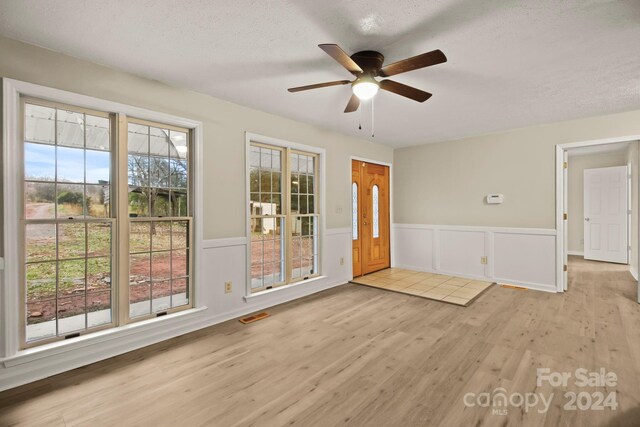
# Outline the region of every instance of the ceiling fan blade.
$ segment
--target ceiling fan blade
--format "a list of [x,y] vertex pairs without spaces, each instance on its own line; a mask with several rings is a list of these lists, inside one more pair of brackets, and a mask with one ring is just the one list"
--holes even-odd
[[340,85],[344,85],[352,82],[348,80],[341,80],[339,81],[335,81],[329,82],[310,85],[298,87],[290,88],[287,90],[290,92],[296,92],[314,89],[332,86]]
[[383,77],[387,77],[410,71],[435,65],[446,62],[447,59],[443,52],[439,50],[435,50],[430,52],[419,55],[393,63],[383,67],[378,74]]
[[433,95],[429,93],[410,86],[405,85],[391,80],[384,80],[380,82],[380,89],[385,90],[409,98],[418,102],[423,102],[430,98]]
[[357,111],[359,107],[360,103],[360,101],[358,97],[354,94],[353,94],[350,99],[344,111],[344,113],[348,113]]
[[338,45],[334,44],[320,44],[318,46],[351,73],[363,73],[363,71],[357,63],[351,59],[349,55],[341,49]]

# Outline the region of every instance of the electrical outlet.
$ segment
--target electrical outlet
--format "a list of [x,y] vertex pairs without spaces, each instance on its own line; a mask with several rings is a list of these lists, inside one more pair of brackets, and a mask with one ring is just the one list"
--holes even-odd
[[481,264],[485,265],[488,264],[488,258],[487,256],[483,256],[482,258],[481,256]]
[[344,257],[341,257],[340,260],[340,265],[343,266],[344,264]]
[[232,291],[232,283],[231,281],[227,281],[226,283],[225,281],[225,293],[231,293]]

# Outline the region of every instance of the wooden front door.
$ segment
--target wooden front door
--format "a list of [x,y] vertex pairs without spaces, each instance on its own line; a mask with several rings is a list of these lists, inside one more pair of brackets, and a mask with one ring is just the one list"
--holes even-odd
[[353,273],[355,277],[390,267],[390,236],[389,191],[389,167],[381,165],[353,160],[352,166],[353,256]]

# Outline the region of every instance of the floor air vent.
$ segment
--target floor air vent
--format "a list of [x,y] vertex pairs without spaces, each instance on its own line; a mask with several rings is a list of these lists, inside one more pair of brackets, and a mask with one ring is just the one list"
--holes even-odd
[[242,317],[239,321],[244,324],[252,323],[253,322],[264,319],[264,318],[269,317],[269,314],[265,312],[261,312],[263,313],[260,313],[243,318]]
[[506,284],[501,284],[501,287],[511,289],[525,291],[528,289],[526,288],[514,285]]

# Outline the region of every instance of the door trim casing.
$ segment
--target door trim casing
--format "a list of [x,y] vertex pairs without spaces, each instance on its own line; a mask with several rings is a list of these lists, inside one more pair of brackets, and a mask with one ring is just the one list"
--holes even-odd
[[[558,144],[556,146],[556,163],[555,167],[556,189],[556,292],[564,292],[566,289],[566,276],[563,271],[568,255],[568,245],[565,241],[564,234],[565,227],[563,215],[563,201],[567,190],[565,187],[563,180],[565,154],[568,149],[626,142],[633,142],[640,141],[640,135],[625,136]],[[640,299],[640,286],[639,288],[639,301]],[[640,259],[640,250],[638,255]]]
[[[348,176],[351,177],[352,164],[353,160],[389,167],[389,220],[390,224],[389,237],[390,262],[391,268],[395,267],[395,253],[394,248],[395,244],[394,239],[394,225],[393,184],[393,164],[391,163],[381,161],[357,156],[350,156],[348,164],[349,172]],[[352,183],[350,178],[348,190],[349,197],[347,206],[349,210],[349,214],[350,224],[349,228],[350,232],[350,241],[353,237],[352,227],[353,221],[351,193],[351,187]],[[350,271],[349,280],[353,280],[353,261],[352,250],[349,250],[348,259],[348,263]]]

